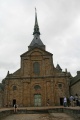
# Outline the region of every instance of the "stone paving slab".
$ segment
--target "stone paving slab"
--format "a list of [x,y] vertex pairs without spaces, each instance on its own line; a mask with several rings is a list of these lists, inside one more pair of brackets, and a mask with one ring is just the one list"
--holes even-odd
[[51,113],[51,115],[47,114],[15,114],[5,117],[7,118],[5,118],[1,120],[74,120],[74,119],[64,113],[58,113],[60,114],[56,113]]
[[75,119],[70,116],[64,113],[50,113],[52,117],[52,120],[73,120]]

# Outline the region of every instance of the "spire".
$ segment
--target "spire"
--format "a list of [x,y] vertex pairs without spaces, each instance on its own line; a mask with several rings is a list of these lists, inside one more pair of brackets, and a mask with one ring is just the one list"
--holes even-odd
[[29,50],[36,47],[40,48],[45,50],[45,46],[41,40],[40,37],[39,27],[38,24],[37,16],[36,7],[35,9],[35,19],[34,32],[33,33],[34,37],[29,46],[28,47]]
[[37,33],[38,34],[40,35],[38,23],[37,16],[37,12],[35,7],[35,22],[33,35]]
[[35,25],[38,26],[37,16],[37,12],[35,7]]
[[7,77],[9,74],[9,70],[7,73]]

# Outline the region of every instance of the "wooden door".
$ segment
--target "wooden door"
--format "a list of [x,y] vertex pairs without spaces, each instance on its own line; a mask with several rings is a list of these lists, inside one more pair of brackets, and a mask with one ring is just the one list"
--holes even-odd
[[34,94],[34,106],[41,106],[41,95],[40,94],[36,94],[35,96]]

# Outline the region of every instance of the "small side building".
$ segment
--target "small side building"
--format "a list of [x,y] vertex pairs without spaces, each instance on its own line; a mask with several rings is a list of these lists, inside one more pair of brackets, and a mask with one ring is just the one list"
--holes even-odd
[[80,95],[80,71],[77,71],[77,75],[71,79],[70,86],[70,91],[71,95],[75,96],[73,95],[77,94]]
[[3,107],[3,85],[4,84],[0,83],[0,108]]

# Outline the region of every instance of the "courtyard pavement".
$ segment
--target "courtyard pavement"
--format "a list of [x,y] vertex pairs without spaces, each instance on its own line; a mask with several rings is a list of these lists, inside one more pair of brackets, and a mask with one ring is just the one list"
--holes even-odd
[[4,120],[74,120],[74,118],[70,117],[71,116],[64,114],[66,113],[55,113],[51,115],[47,114],[15,114],[5,117],[7,118],[1,119]]
[[[36,114],[20,114],[16,113],[18,114],[14,114],[4,117],[6,118],[0,119],[3,120],[75,120],[75,119],[68,115],[64,113],[52,113],[48,114],[50,113]],[[49,107],[19,107],[18,110],[22,109],[20,110],[24,109],[31,110],[39,110],[43,109],[46,110],[44,109],[57,108],[65,108],[62,106],[56,106],[52,107],[48,106]],[[13,106],[12,108],[0,108],[0,111],[10,110],[14,110]],[[65,107],[67,108],[75,110],[74,109],[80,110],[80,107]],[[78,120],[77,118],[76,120]]]

